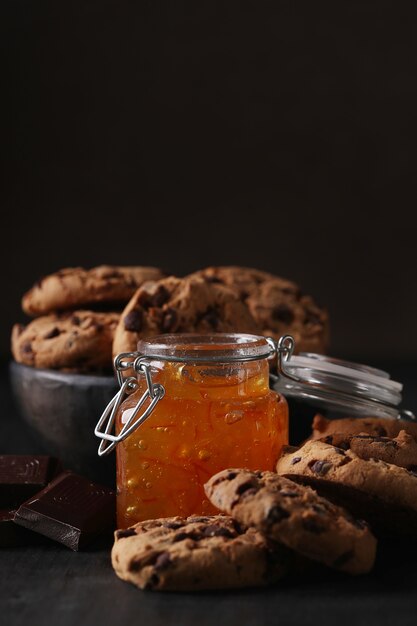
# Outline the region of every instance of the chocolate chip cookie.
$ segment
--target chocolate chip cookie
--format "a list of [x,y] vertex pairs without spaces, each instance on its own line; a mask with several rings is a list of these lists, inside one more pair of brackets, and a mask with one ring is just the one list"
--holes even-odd
[[296,352],[302,351],[323,353],[327,350],[329,335],[329,322],[327,312],[318,306],[310,296],[303,295],[296,284],[287,280],[266,272],[250,268],[228,266],[230,267],[210,267],[195,273],[211,283],[226,285],[236,291],[241,299],[246,303],[253,317],[260,326],[264,335],[273,337],[277,339],[285,334],[290,334],[294,337],[296,345]]
[[141,522],[130,528],[116,531],[114,544],[111,557],[116,574],[122,579],[128,581],[145,590],[178,591],[189,591],[266,585],[281,579],[286,572],[291,553],[282,546],[270,546],[264,537],[254,529],[243,530],[229,517],[219,515],[215,516],[182,518],[178,517],[159,519]]
[[403,430],[394,438],[377,436],[363,433],[354,435],[339,434],[337,433],[326,436],[320,440],[333,446],[345,450],[351,450],[360,458],[364,460],[375,459],[409,469],[417,470],[417,441],[410,435]]
[[334,433],[351,435],[352,434],[366,433],[372,435],[394,438],[403,430],[413,437],[417,440],[417,422],[413,422],[404,420],[379,418],[375,417],[353,418],[346,417],[346,418],[331,420],[327,419],[318,413],[314,418],[312,425],[312,434],[310,439],[315,440]]
[[354,514],[360,516],[369,521],[373,529],[381,532],[408,533],[414,536],[417,525],[417,472],[374,458],[365,459],[360,457],[351,449],[345,449],[318,440],[306,442],[301,448],[294,451],[284,452],[277,464],[277,470],[280,475],[313,487],[320,493],[340,505],[345,506]]
[[260,334],[260,330],[246,306],[233,291],[222,285],[209,283],[200,277],[192,276],[184,278],[170,277],[159,281],[146,283],[135,293],[123,312],[116,330],[112,354],[135,351],[139,338],[166,333],[201,333],[238,332]]
[[101,313],[79,310],[69,313],[53,314],[36,318],[26,326],[17,323],[13,328],[11,346],[13,355],[16,361],[34,367],[78,372],[101,371],[111,370],[112,364],[112,344],[115,329],[119,320],[119,313]]
[[372,567],[375,559],[376,541],[365,522],[353,519],[346,511],[323,498],[311,489],[271,472],[255,472],[239,469],[229,469],[214,475],[205,486],[206,493],[211,502],[222,511],[230,514],[239,523],[246,527],[253,527],[269,539],[282,543],[300,554],[339,570],[354,574],[367,573]]
[[89,270],[79,267],[63,269],[41,279],[23,296],[22,305],[24,312],[31,316],[44,315],[59,310],[79,308],[87,308],[93,305],[108,303],[114,304],[118,303],[121,309],[138,288],[147,280],[158,280],[164,276],[162,271],[153,267],[132,267],[110,266],[103,265]]

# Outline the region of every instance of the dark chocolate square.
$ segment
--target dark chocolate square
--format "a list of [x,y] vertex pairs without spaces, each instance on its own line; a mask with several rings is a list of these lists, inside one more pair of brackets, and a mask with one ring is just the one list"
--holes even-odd
[[104,486],[98,485],[79,475],[69,472],[64,472],[40,492],[20,506],[15,515],[15,523],[23,526],[63,544],[74,550],[82,549],[101,536],[112,533],[115,527],[115,492]]
[[45,487],[55,476],[63,470],[61,464],[55,457],[45,456],[23,455],[0,455],[0,509],[13,509]]

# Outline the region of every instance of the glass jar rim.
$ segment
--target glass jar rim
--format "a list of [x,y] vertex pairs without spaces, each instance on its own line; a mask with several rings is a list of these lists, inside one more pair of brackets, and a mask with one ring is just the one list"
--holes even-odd
[[206,363],[215,362],[219,363],[252,361],[269,358],[275,353],[275,349],[266,337],[242,333],[216,333],[208,334],[178,333],[176,334],[164,334],[152,337],[148,337],[140,340],[137,347],[139,355],[155,360],[182,362],[197,362]]

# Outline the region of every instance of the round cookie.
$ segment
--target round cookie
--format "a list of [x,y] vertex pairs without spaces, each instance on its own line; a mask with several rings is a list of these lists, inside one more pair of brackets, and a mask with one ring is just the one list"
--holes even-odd
[[206,493],[211,502],[222,511],[229,513],[239,523],[247,527],[254,527],[269,539],[283,544],[304,556],[339,570],[354,574],[367,573],[372,567],[375,559],[376,541],[365,522],[354,520],[346,511],[323,498],[311,489],[271,472],[255,472],[239,469],[229,469],[214,475],[205,486]]
[[119,320],[119,313],[100,313],[88,311],[76,311],[60,314],[53,314],[34,319],[26,326],[19,324],[13,326],[11,344],[13,356],[17,362],[40,368],[56,369],[79,372],[110,370],[112,366],[112,343],[115,329]]
[[22,307],[25,313],[31,316],[44,315],[59,310],[79,308],[86,308],[90,305],[108,303],[121,303],[122,307],[142,284],[148,280],[158,280],[164,276],[162,271],[153,267],[132,267],[110,266],[103,265],[89,270],[79,267],[63,269],[43,278],[34,285],[22,298]]
[[417,526],[417,473],[396,465],[372,458],[365,460],[361,458],[350,449],[345,450],[321,441],[308,441],[298,450],[285,452],[277,462],[277,471],[280,475],[313,487],[320,493],[338,504],[345,506],[354,514],[362,517],[368,521],[375,530],[414,534]]
[[410,435],[403,430],[395,438],[383,437],[361,433],[354,435],[339,434],[337,433],[326,436],[319,440],[336,447],[345,450],[351,450],[360,458],[364,460],[377,459],[392,464],[409,469],[417,469],[417,441]]
[[260,335],[260,330],[245,305],[233,291],[221,285],[208,283],[200,277],[192,276],[184,278],[171,277],[155,282],[145,283],[134,295],[121,315],[120,321],[116,330],[113,347],[113,354],[136,351],[138,339],[158,335],[162,333],[202,333],[239,332]]
[[394,438],[403,430],[417,440],[417,422],[395,419],[387,419],[374,417],[352,418],[348,417],[340,419],[331,420],[327,419],[318,413],[313,419],[311,440],[320,439],[328,435],[337,433],[346,435],[365,433],[377,436]]
[[194,274],[202,276],[209,282],[226,285],[236,291],[241,299],[246,303],[253,317],[260,326],[264,335],[273,337],[277,339],[286,334],[292,335],[295,340],[296,352],[312,352],[325,353],[328,344],[329,328],[328,315],[326,311],[317,306],[312,298],[301,293],[299,287],[294,283],[274,275],[254,269],[231,266],[227,267],[209,267]]
[[286,572],[290,554],[283,546],[270,546],[262,535],[253,529],[243,530],[229,517],[219,515],[215,516],[182,518],[180,517],[157,519],[139,523],[128,529],[115,531],[115,541],[111,555],[113,568],[121,579],[128,581],[145,590],[178,591],[192,591],[210,589],[219,589],[266,585],[281,579]]

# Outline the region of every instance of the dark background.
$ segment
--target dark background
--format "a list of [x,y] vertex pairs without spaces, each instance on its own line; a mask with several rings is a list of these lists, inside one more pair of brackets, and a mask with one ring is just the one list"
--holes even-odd
[[19,296],[41,275],[70,265],[123,264],[157,264],[180,275],[209,264],[240,264],[264,268],[297,281],[331,312],[333,354],[374,362],[384,359],[413,360],[417,351],[417,308],[415,247],[417,102],[417,43],[415,2],[350,0],[333,2],[289,1],[174,2],[111,0],[55,1],[3,0],[0,5],[1,42],[6,68],[2,75],[3,128],[1,146],[4,182],[2,187],[0,353],[7,356],[10,326],[21,318]]

